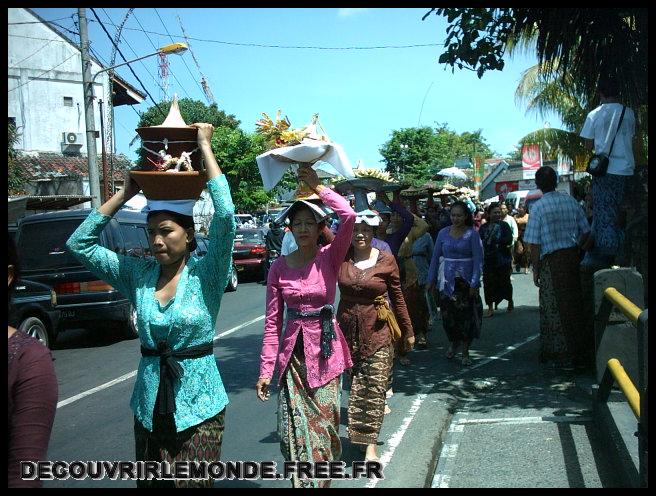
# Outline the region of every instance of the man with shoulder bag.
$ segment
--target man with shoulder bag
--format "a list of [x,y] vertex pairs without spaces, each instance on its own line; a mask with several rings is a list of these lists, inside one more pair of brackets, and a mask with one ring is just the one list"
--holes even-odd
[[601,78],[598,84],[597,91],[601,104],[589,113],[580,134],[586,140],[586,145],[594,154],[590,161],[586,170],[592,175],[592,208],[594,213],[591,234],[586,245],[582,247],[586,253],[581,265],[592,270],[599,270],[613,265],[624,241],[624,232],[618,221],[618,213],[629,178],[633,175],[635,166],[632,143],[635,132],[635,115],[632,109],[621,104],[618,100],[619,93],[616,81],[611,78]]

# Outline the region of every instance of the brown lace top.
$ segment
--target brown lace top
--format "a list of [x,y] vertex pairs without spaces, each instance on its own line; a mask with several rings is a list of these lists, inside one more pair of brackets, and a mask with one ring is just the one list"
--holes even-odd
[[399,270],[394,256],[388,252],[380,251],[375,266],[362,270],[354,265],[352,248],[347,255],[347,260],[342,263],[338,276],[338,281],[340,292],[340,301],[337,313],[338,321],[348,343],[354,361],[370,356],[383,346],[390,345],[391,335],[387,322],[379,319],[374,300],[377,296],[389,294],[393,310],[402,333],[402,339],[414,335],[412,326],[400,285]]

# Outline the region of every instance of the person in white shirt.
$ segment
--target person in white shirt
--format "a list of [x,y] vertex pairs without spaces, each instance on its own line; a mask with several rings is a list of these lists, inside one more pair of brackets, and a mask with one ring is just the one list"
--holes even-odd
[[519,236],[519,231],[517,223],[513,216],[510,215],[508,207],[506,203],[502,203],[501,205],[502,221],[507,223],[511,229],[513,237],[513,241],[511,247],[511,253],[515,252],[514,251],[514,246]]
[[600,105],[589,113],[579,135],[585,139],[587,148],[596,154],[603,153],[608,154],[613,138],[616,136],[610,156],[607,172],[603,177],[592,177],[593,220],[590,239],[584,248],[586,253],[581,265],[599,270],[613,265],[624,241],[624,231],[618,220],[619,207],[623,200],[628,180],[634,174],[635,164],[632,145],[636,124],[634,111],[626,106],[622,119],[622,112],[625,107],[619,100],[618,87],[616,81],[609,79],[602,79],[598,84],[597,89]]

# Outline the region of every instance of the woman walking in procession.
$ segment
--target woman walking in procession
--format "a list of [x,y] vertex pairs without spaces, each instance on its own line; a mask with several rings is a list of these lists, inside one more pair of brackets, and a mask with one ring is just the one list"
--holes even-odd
[[[351,371],[352,381],[348,407],[348,433],[350,442],[360,445],[365,452],[365,460],[378,460],[376,447],[384,415],[385,399],[389,376],[394,357],[393,342],[395,337],[408,353],[414,345],[413,330],[401,289],[398,266],[392,254],[372,247],[375,228],[380,224],[380,218],[370,209],[358,213],[353,233],[352,247],[339,271],[340,302],[337,314],[338,320],[348,342],[353,364]],[[386,298],[386,293],[390,296],[394,309],[393,313]]]
[[[192,125],[198,129],[197,143],[203,157],[208,177],[207,185],[215,210],[209,232],[210,243],[207,254],[201,259],[189,255],[195,248],[192,211],[195,200],[149,201],[145,209],[148,213],[148,233],[155,257],[147,259],[124,256],[102,247],[98,242],[100,233],[119,209],[141,189],[132,178],[126,174],[126,186],[98,209],[94,209],[68,240],[67,246],[89,270],[117,289],[131,301],[136,310],[142,356],[130,405],[135,415],[134,426],[137,461],[198,461],[213,462],[219,460],[223,435],[225,410],[228,400],[213,352],[215,325],[227,279],[235,230],[234,209],[227,182],[218,165],[211,149],[212,125],[202,123]],[[212,487],[213,479],[176,481],[138,480],[137,487]]]
[[528,274],[528,268],[530,260],[530,248],[524,241],[523,237],[529,219],[528,208],[525,204],[519,204],[517,213],[514,217],[517,224],[519,233],[517,242],[515,243],[513,251],[513,260],[518,273],[521,269],[526,274]]
[[502,220],[503,216],[500,203],[492,203],[489,208],[490,222],[480,227],[479,234],[483,244],[484,253],[483,272],[483,281],[485,301],[488,307],[487,317],[492,317],[494,313],[494,306],[498,307],[499,303],[504,300],[508,301],[507,311],[511,313],[514,308],[512,283],[510,279],[512,271],[512,261],[511,248],[513,241],[513,234],[509,224]]
[[479,293],[483,254],[481,240],[478,233],[474,228],[472,215],[465,202],[457,201],[451,207],[450,213],[452,225],[440,230],[434,249],[427,281],[427,290],[432,291],[437,284],[444,328],[450,344],[446,357],[452,359],[462,343],[462,365],[470,365],[469,348],[472,341],[480,336],[482,305]]
[[[328,246],[318,247],[317,241],[328,213],[313,202],[298,200],[279,216],[278,221],[288,218],[298,249],[287,256],[281,256],[271,265],[267,285],[265,326],[260,364],[260,375],[256,385],[257,397],[264,402],[269,398],[269,388],[276,364],[278,368],[280,389],[278,396],[278,431],[282,453],[286,461],[337,461],[341,455],[341,442],[339,438],[341,373],[352,366],[348,345],[335,319],[334,304],[338,271],[349,249],[356,215],[348,201],[335,192],[320,184],[316,171],[308,166],[301,166],[297,178],[309,185],[340,218],[340,227],[333,241]],[[299,479],[296,475],[292,477],[292,487],[329,487],[330,480]],[[283,320],[285,303],[287,307],[286,327],[283,333]]]

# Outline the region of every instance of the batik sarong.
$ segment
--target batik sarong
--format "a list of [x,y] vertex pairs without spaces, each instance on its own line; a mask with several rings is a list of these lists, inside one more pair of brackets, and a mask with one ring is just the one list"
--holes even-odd
[[558,364],[565,364],[575,359],[579,350],[579,343],[584,332],[581,313],[584,308],[580,281],[579,264],[579,253],[578,246],[566,249],[558,250],[545,256],[541,261],[539,272],[540,340],[541,345],[540,358],[542,362],[554,362]]
[[[225,409],[218,414],[202,422],[183,431],[177,432],[174,420],[173,414],[165,415],[153,414],[153,432],[148,431],[135,417],[134,426],[136,457],[136,461],[165,461],[171,464],[176,461],[217,462],[220,457],[225,421]],[[173,488],[212,487],[214,481],[211,477],[207,479],[185,479],[137,480],[137,488]]]
[[[326,384],[317,388],[310,388],[307,382],[307,369],[305,364],[302,338],[300,334],[284,375],[278,397],[278,430],[282,455],[286,461],[338,461],[341,455],[341,442],[339,437],[341,376],[335,378]],[[293,488],[318,487],[329,487],[330,480],[301,479],[294,475],[291,480]]]
[[371,355],[362,359],[354,358],[354,364],[351,370],[352,380],[348,406],[348,435],[351,442],[357,444],[376,444],[383,421],[384,416],[385,398],[389,374],[392,367],[393,355],[392,345],[382,347]]

